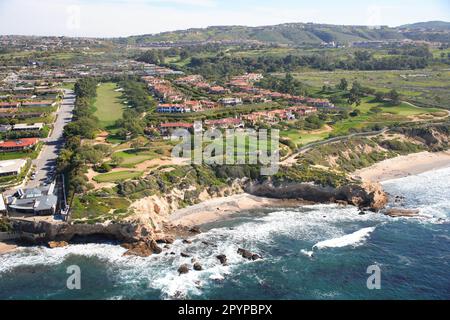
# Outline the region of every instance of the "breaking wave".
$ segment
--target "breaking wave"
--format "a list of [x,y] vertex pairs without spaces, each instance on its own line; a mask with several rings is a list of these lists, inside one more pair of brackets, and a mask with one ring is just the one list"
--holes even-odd
[[355,232],[351,234],[345,235],[341,237],[323,241],[316,243],[313,247],[313,249],[336,248],[344,247],[349,246],[353,246],[355,247],[364,243],[370,235],[375,229],[375,227],[370,227],[368,228],[364,228]]

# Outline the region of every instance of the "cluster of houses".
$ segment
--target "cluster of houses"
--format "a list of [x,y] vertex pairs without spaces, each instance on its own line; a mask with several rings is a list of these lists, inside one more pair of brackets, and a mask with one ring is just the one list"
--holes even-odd
[[0,46],[10,48],[19,51],[43,51],[66,50],[71,50],[78,49],[89,50],[89,49],[102,46],[104,41],[100,39],[90,38],[72,38],[52,36],[41,37],[39,36],[6,35],[5,35],[0,35]]
[[23,120],[31,118],[40,118],[44,117],[51,107],[56,107],[58,100],[62,95],[62,91],[53,87],[42,87],[44,86],[36,87],[29,84],[28,86],[0,87],[0,119],[16,119]]
[[205,99],[201,100],[191,100],[184,94],[174,87],[170,81],[162,78],[150,76],[143,77],[153,95],[159,99],[160,103],[157,108],[157,112],[162,113],[182,113],[197,112],[214,109],[221,107],[233,107],[244,104],[267,103],[276,100],[282,100],[292,105],[297,105],[299,104],[316,108],[323,108],[334,109],[335,107],[331,102],[326,99],[319,99],[292,95],[273,91],[257,87],[254,84],[263,78],[263,74],[252,73],[248,73],[243,75],[232,77],[226,85],[230,88],[208,84],[201,75],[190,75],[178,78],[173,82],[179,85],[187,85],[194,88],[201,89],[205,94],[216,95],[221,95],[213,101]]
[[142,78],[147,84],[153,95],[161,101],[157,108],[157,112],[162,113],[176,113],[197,112],[214,109],[218,107],[217,103],[206,99],[200,100],[190,100],[181,92],[172,86],[171,82],[167,80],[151,76],[147,76]]
[[[243,128],[247,125],[253,126],[259,123],[272,124],[276,124],[282,121],[288,121],[293,120],[319,112],[316,107],[302,105],[298,105],[283,109],[279,109],[266,111],[260,111],[235,117],[222,118],[222,119],[207,120],[203,121],[201,128],[195,128],[193,123],[181,122],[173,122],[161,123],[157,129],[158,129],[161,135],[166,136],[170,135],[174,130],[181,129],[187,129],[193,131],[198,131],[204,128],[221,129],[235,128],[233,129]],[[156,128],[148,128],[147,131],[150,135]]]
[[146,76],[141,78],[147,83],[148,87],[155,97],[159,98],[160,101],[166,102],[177,103],[181,102],[185,100],[185,96],[180,92],[173,87],[170,81],[160,78],[152,76]]
[[257,123],[276,124],[282,121],[288,121],[293,120],[310,115],[314,113],[318,112],[318,108],[314,107],[302,105],[297,105],[299,106],[294,106],[283,109],[279,109],[267,111],[263,111],[255,112],[242,116],[242,118],[253,125]]

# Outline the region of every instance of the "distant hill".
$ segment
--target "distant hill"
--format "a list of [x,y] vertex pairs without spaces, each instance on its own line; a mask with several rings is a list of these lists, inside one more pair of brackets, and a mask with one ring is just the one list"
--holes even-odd
[[397,28],[401,29],[420,30],[424,30],[445,31],[450,31],[450,22],[440,21],[430,21],[428,22],[422,22],[411,24],[403,25]]
[[[399,40],[406,39],[440,41],[450,41],[450,28],[450,22],[426,22],[402,26],[397,28],[383,27],[376,28],[365,26],[355,26],[303,23],[291,23],[269,26],[254,27],[238,26],[214,26],[206,28],[199,28],[167,32],[151,35],[134,36],[127,38],[118,39],[118,41],[133,44],[146,44],[160,42],[167,42],[188,43],[220,41],[233,42],[254,42],[271,43],[283,45],[315,45],[323,43],[335,42],[344,44],[352,42],[369,41]],[[431,35],[429,31],[421,31],[425,29],[435,32],[437,28],[442,29],[445,34],[437,36]]]
[[397,39],[403,39],[402,34],[395,29],[384,27],[376,29],[364,26],[344,26],[319,24],[291,23],[271,26],[254,27],[238,26],[214,26],[202,29],[192,29],[169,32],[165,32],[153,35],[135,36],[128,38],[129,42],[140,44],[156,42],[194,42],[217,41],[257,41],[267,43],[288,44],[292,45],[309,44],[319,44],[325,42],[334,42],[345,43],[359,41]]

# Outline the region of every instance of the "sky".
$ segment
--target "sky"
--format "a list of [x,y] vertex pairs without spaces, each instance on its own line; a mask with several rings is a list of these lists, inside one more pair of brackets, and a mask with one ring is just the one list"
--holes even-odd
[[353,25],[382,25],[397,26],[410,23],[435,20],[450,21],[450,0],[308,0],[103,0],[0,0],[0,34],[96,37],[116,37],[154,33],[192,28],[222,25],[234,25],[257,26],[294,22],[308,22]]

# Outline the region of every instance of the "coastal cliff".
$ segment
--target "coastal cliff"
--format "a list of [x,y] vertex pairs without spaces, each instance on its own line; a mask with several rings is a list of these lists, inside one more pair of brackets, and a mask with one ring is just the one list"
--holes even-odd
[[353,205],[365,210],[379,211],[384,208],[387,203],[388,198],[379,184],[366,183],[362,185],[354,184],[345,185],[341,187],[323,186],[309,183],[286,182],[275,184],[271,179],[263,182],[249,183],[245,189],[246,192],[257,196],[282,199],[295,199],[304,200],[316,203],[341,203]]
[[136,241],[143,237],[147,237],[152,235],[152,231],[142,226],[130,223],[118,223],[88,224],[73,224],[58,222],[34,221],[11,219],[10,223],[14,231],[19,232],[23,234],[23,240],[36,243],[52,241],[72,241],[75,237],[86,238],[95,237],[130,242]]
[[[94,224],[35,221],[13,219],[10,221],[12,229],[25,235],[25,239],[33,243],[42,243],[52,241],[70,242],[74,241],[89,242],[98,238],[115,240],[126,243],[137,243],[145,241],[171,242],[173,238],[181,235],[186,236],[197,233],[198,229],[193,229],[169,224],[168,218],[179,206],[185,195],[178,190],[179,196],[175,198],[172,192],[160,197],[153,196],[138,200],[134,206],[140,205],[141,209],[134,215],[130,217],[125,221],[117,222],[112,221]],[[336,203],[354,205],[363,210],[379,211],[387,204],[387,197],[379,184],[366,184],[360,185],[355,183],[347,184],[337,187],[290,181],[281,182],[270,179],[264,181],[239,179],[234,181],[220,192],[208,193],[205,189],[202,193],[202,199],[207,200],[244,192],[255,196],[276,199],[307,201],[311,203]]]

